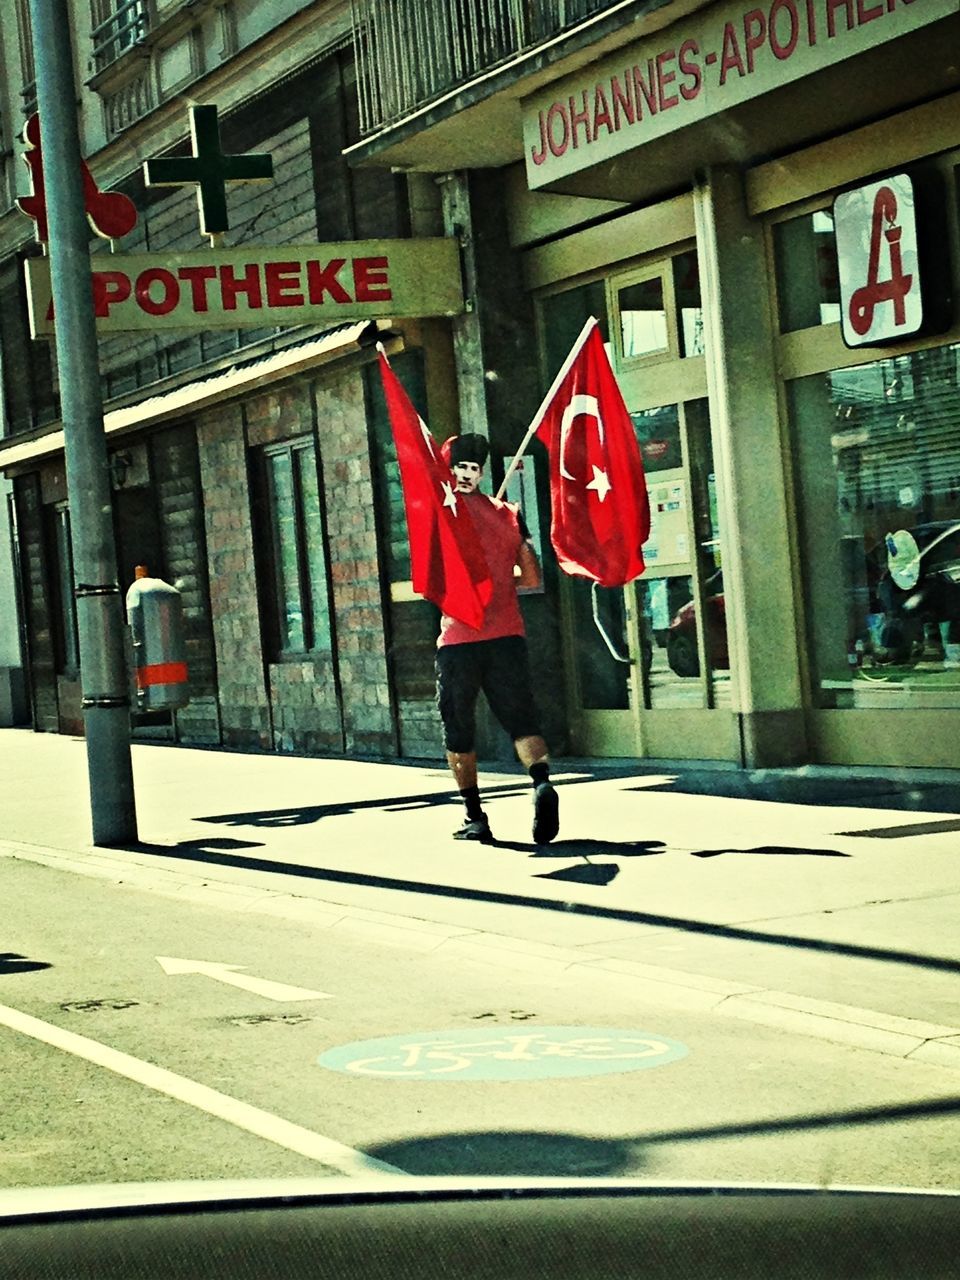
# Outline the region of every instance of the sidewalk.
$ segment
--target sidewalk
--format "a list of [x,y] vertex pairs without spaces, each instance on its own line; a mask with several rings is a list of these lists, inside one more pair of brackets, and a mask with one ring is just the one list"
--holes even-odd
[[79,739],[0,729],[0,853],[219,906],[311,920],[332,940],[342,928],[401,945],[452,951],[492,964],[535,966],[548,973],[584,966],[632,979],[646,998],[660,998],[960,1068],[960,876],[960,773],[817,769],[753,772],[655,762],[556,761],[553,775],[561,792],[561,836],[539,850],[530,840],[531,792],[521,768],[481,771],[481,788],[497,843],[488,847],[451,841],[461,811],[443,764],[411,764],[246,754],[139,743],[132,747],[140,842],[128,851],[92,848],[85,744]]

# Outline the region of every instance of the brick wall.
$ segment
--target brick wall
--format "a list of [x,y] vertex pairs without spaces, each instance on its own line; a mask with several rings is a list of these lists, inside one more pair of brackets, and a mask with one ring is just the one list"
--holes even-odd
[[262,661],[244,435],[240,405],[231,403],[201,416],[197,423],[201,481],[203,494],[211,611],[218,679],[222,742],[225,746],[269,748],[272,744],[269,702]]
[[339,655],[339,673],[342,692],[345,747],[349,753],[392,756],[398,753],[389,690],[383,605],[379,570],[374,501],[362,380],[357,369],[314,384],[314,397],[323,467],[323,478],[331,561],[334,621]]
[[[398,751],[389,684],[373,493],[362,382],[357,368],[274,387],[235,406],[224,406],[199,417],[198,432],[212,623],[216,655],[222,740],[226,746],[393,757]],[[252,525],[247,450],[314,432],[315,422],[330,556],[332,649],[264,664],[257,597],[255,539],[263,535]]]

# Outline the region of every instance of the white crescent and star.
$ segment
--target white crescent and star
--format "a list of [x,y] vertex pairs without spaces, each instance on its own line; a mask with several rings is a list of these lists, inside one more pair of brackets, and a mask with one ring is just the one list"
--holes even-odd
[[587,490],[592,490],[596,492],[601,503],[605,500],[605,498],[612,488],[606,472],[593,464],[593,480],[585,485]]
[[[597,398],[589,394],[577,393],[572,395],[562,415],[560,427],[559,450],[559,473],[564,479],[576,482],[576,478],[566,469],[565,456],[567,441],[574,419],[579,416],[592,417],[596,422],[599,442],[602,449],[604,442],[604,428]],[[593,464],[593,479],[585,485],[586,489],[596,492],[601,504],[612,488],[607,472]]]
[[[459,514],[457,501],[452,482],[441,481],[443,493],[442,507],[449,507],[455,518]],[[420,429],[428,449],[433,459],[439,461],[434,440],[422,418],[418,418]]]

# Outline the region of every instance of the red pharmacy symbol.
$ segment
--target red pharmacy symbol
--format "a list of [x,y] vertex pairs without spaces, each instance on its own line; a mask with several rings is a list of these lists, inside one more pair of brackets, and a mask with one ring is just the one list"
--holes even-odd
[[[100,191],[85,161],[81,160],[84,208],[91,226],[95,233],[105,239],[119,239],[130,232],[137,223],[137,210],[132,201],[121,193]],[[32,194],[17,199],[17,204],[20,210],[36,221],[36,239],[45,244],[49,239],[40,133],[38,114],[34,113],[29,118],[24,129],[24,137],[28,145],[24,158],[30,171],[32,182]]]
[[[900,241],[903,228],[895,223],[899,206],[894,191],[888,186],[881,186],[874,199],[869,257],[866,284],[853,292],[849,306],[849,317],[852,328],[860,336],[867,334],[872,326],[876,306],[887,301],[893,302],[895,326],[905,324],[905,300],[912,286],[913,275],[903,273]],[[889,247],[890,276],[887,280],[879,281],[879,258],[883,239]]]

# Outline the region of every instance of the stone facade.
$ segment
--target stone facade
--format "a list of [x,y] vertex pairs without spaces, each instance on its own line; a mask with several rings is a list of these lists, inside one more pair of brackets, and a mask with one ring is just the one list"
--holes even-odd
[[356,372],[314,384],[313,395],[323,468],[323,480],[331,560],[334,623],[339,655],[339,674],[343,697],[344,749],[352,755],[396,755],[397,747],[387,663],[384,602],[379,562],[376,513],[362,380]]
[[244,748],[271,748],[272,740],[269,706],[259,635],[260,625],[254,574],[254,552],[242,418],[239,405],[230,404],[201,416],[197,424],[204,511],[211,612],[217,664],[222,744]]
[[[203,415],[198,422],[210,605],[215,642],[221,742],[228,747],[391,757],[397,748],[387,664],[377,538],[362,381],[355,369],[340,374],[305,377]],[[330,563],[331,651],[280,655],[277,661],[264,652],[257,578],[257,543],[266,533],[257,527],[250,485],[250,452],[308,435],[317,442]]]

